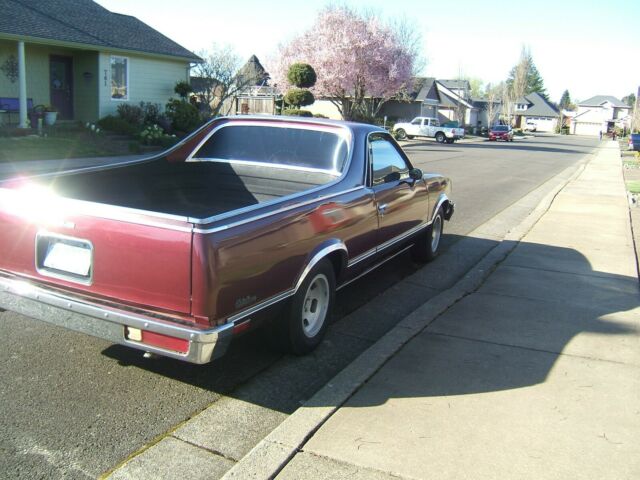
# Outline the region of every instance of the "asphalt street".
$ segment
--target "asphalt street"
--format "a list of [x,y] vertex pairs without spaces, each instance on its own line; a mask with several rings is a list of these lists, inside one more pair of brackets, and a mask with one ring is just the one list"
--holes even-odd
[[455,250],[467,234],[591,152],[598,140],[578,137],[541,136],[531,139],[499,144],[486,142],[444,145],[414,139],[403,146],[414,163],[426,172],[439,172],[452,177],[456,210],[453,221],[446,225],[443,257],[420,270],[424,283],[405,284],[401,280],[421,269],[404,254],[375,272],[339,292],[336,319],[320,349],[306,357],[285,356],[269,351],[259,332],[239,339],[225,358],[206,366],[194,366],[166,359],[144,360],[140,353],[96,339],[50,326],[9,312],[0,314],[0,463],[0,472],[10,478],[98,478],[134,453],[169,434],[176,438],[192,437],[198,425],[182,423],[207,408],[207,436],[199,440],[221,459],[211,470],[212,479],[223,473],[318,389],[407,314],[463,275],[495,243],[488,239],[473,241],[465,252]]

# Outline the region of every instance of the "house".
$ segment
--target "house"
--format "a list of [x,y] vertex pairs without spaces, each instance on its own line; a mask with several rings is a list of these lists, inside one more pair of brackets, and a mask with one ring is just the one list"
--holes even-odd
[[410,120],[418,116],[433,117],[437,117],[440,100],[436,83],[436,79],[432,77],[417,77],[413,80],[412,87],[406,93],[405,99],[393,100],[387,101],[381,108],[379,116],[386,116],[393,121],[398,120]]
[[516,128],[524,128],[527,122],[536,124],[536,131],[543,132],[555,132],[558,125],[558,118],[560,114],[558,109],[537,92],[534,92],[516,100],[513,107]]
[[0,98],[19,99],[19,126],[26,127],[27,104],[50,104],[57,108],[60,118],[69,120],[92,121],[116,112],[118,106],[124,103],[137,104],[142,101],[163,104],[174,94],[173,89],[177,81],[188,81],[191,63],[203,61],[197,56],[134,17],[111,12],[91,0],[3,0],[0,21]]
[[472,103],[470,93],[470,85],[468,81],[459,79],[460,80],[437,80],[436,83],[440,99],[438,110],[440,122],[457,121],[463,125],[477,126],[477,120],[478,110]]
[[491,107],[489,100],[485,98],[473,98],[472,103],[477,112],[476,117],[476,126],[489,128],[498,123],[502,113],[502,102],[498,99],[493,99],[493,104]]
[[572,133],[580,135],[589,135],[598,136],[600,132],[605,133],[616,126],[621,127],[625,126],[629,127],[631,107],[621,101],[613,96],[598,95],[579,103],[577,111],[572,121]]
[[438,118],[442,123],[457,120],[462,124],[475,126],[477,122],[478,108],[472,104],[469,93],[470,89],[468,81],[464,80],[438,80],[432,77],[416,77],[413,83],[413,88],[408,91],[405,99],[390,100],[383,105],[380,112],[380,116],[386,116],[393,120],[408,121],[418,116],[422,116]]

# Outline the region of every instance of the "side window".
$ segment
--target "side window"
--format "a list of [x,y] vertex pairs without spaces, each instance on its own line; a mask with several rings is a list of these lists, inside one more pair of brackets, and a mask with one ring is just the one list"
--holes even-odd
[[411,123],[413,125],[421,125],[422,120],[419,118],[414,119]]
[[407,177],[408,179],[410,167],[392,143],[382,136],[372,135],[369,141],[369,149],[373,172],[372,179],[372,185],[377,185],[390,182],[398,181]]

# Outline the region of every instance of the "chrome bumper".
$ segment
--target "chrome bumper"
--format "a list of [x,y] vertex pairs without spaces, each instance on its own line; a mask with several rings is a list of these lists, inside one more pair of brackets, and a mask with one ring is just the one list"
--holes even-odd
[[[228,347],[232,336],[233,323],[207,329],[202,329],[178,324],[152,317],[119,309],[93,303],[56,292],[13,278],[0,274],[0,311],[4,309],[9,310],[56,325],[145,351],[197,364],[204,364],[223,355]],[[187,340],[189,341],[189,349],[187,353],[176,352],[132,341],[125,338],[125,326]]]

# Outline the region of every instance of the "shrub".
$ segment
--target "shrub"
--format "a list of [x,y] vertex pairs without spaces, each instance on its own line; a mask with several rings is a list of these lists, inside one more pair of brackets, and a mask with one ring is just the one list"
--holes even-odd
[[187,97],[193,90],[192,86],[187,82],[185,81],[180,81],[178,82],[177,82],[174,88],[175,93],[179,95],[183,99]]
[[322,114],[313,114],[313,117],[316,118],[321,118],[328,119],[329,117]]
[[155,125],[147,126],[140,134],[140,139],[143,144],[148,145],[153,145],[166,147],[171,146],[177,142],[177,138],[175,136],[167,135],[160,126],[153,124]]
[[140,102],[140,107],[143,113],[143,121],[144,125],[151,125],[158,124],[161,116],[161,108],[160,104],[147,102]]
[[293,116],[308,117],[313,117],[313,113],[307,110],[295,109],[284,109],[283,111],[283,115]]
[[97,126],[101,128],[118,134],[134,136],[140,132],[141,128],[139,125],[135,125],[120,117],[118,117],[111,115],[107,115],[109,116],[104,117],[96,122]]
[[309,88],[315,85],[317,78],[315,70],[309,64],[303,63],[294,63],[289,68],[287,75],[288,81],[293,85],[300,88]]
[[303,89],[294,88],[287,91],[283,98],[284,102],[297,108],[304,106],[310,105],[314,103],[315,99],[313,95],[309,90]]
[[189,133],[197,128],[201,123],[201,121],[198,109],[189,103],[174,99],[170,99],[165,108],[166,115],[171,121],[172,126],[175,131],[185,133]]
[[118,115],[121,119],[133,125],[137,125],[142,126],[144,122],[144,114],[143,109],[139,106],[124,103],[117,106]]

